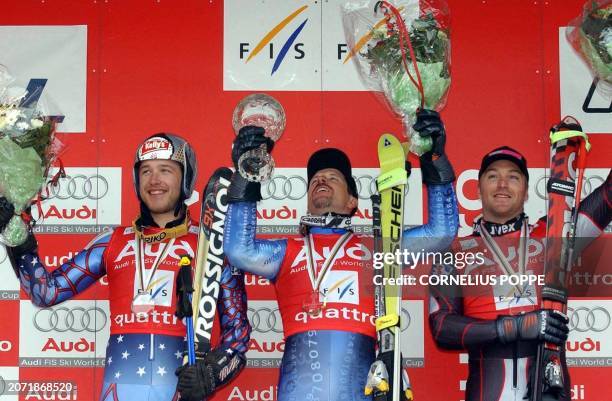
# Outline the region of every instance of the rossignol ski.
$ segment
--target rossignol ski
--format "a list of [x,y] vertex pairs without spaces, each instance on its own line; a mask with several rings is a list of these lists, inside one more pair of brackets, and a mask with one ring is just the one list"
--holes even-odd
[[195,270],[193,282],[194,291],[192,300],[195,350],[196,355],[201,355],[209,351],[211,347],[211,335],[215,317],[218,297],[220,290],[220,282],[224,262],[223,239],[223,233],[228,205],[227,200],[227,190],[229,186],[232,172],[229,168],[223,167],[215,171],[206,185],[202,201],[198,241],[195,263]]
[[[389,401],[412,400],[412,394],[407,377],[402,368],[400,348],[400,321],[402,296],[401,285],[386,285],[375,286],[375,298],[377,341],[377,358],[369,370],[365,391],[366,395],[372,394],[375,401]],[[407,182],[407,172],[405,168],[405,151],[398,139],[389,134],[383,134],[378,141],[378,155],[380,163],[380,174],[377,180],[377,184],[380,197],[373,197],[374,251],[394,254],[401,246],[403,230],[403,214],[405,186]],[[384,264],[384,268],[375,270],[373,274],[387,278],[399,278],[401,274],[401,267],[398,263]]]
[[[551,160],[550,175],[547,186],[548,200],[545,265],[545,283],[541,295],[541,308],[551,309],[566,313],[567,305],[567,275],[572,265],[574,258],[573,252],[575,243],[576,227],[584,169],[586,162],[586,155],[590,148],[588,138],[577,121],[571,117],[565,117],[560,123],[552,128],[550,133],[551,147]],[[531,386],[531,401],[556,400],[564,390],[566,379],[563,375],[563,368],[561,364],[561,347],[543,342],[538,348]]]

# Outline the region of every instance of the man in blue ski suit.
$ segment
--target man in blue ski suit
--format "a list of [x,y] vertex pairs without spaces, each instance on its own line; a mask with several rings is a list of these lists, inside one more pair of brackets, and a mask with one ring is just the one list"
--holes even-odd
[[[174,289],[181,255],[188,254],[194,257],[198,241],[198,225],[190,217],[184,201],[190,197],[194,188],[197,171],[195,153],[185,140],[175,135],[160,133],[147,138],[137,150],[133,169],[134,185],[140,204],[141,215],[131,225],[100,234],[72,259],[50,273],[41,262],[35,237],[31,232],[25,243],[17,247],[7,249],[14,268],[23,288],[38,307],[49,307],[70,299],[85,290],[106,274],[109,284],[109,302],[111,323],[103,386],[99,401],[170,401],[178,398],[175,370],[182,365],[186,331],[185,325],[175,315],[177,299]],[[196,365],[179,369],[178,389],[183,400],[200,401],[236,376],[243,368],[251,329],[246,316],[247,307],[243,275],[232,275],[229,267],[225,266],[222,273],[218,307],[221,326],[221,344],[202,358],[198,358]],[[0,198],[0,232],[14,214],[14,207],[4,198]]]
[[[229,261],[238,268],[269,279],[275,284],[286,340],[278,387],[278,401],[299,400],[369,400],[364,391],[368,371],[375,358],[376,338],[372,273],[367,264],[372,254],[364,244],[365,237],[354,235],[351,229],[351,217],[357,209],[358,194],[349,159],[341,150],[330,148],[316,151],[308,162],[308,215],[301,219],[302,235],[290,238],[265,240],[256,238],[256,202],[261,199],[259,183],[248,182],[238,173],[234,174],[228,194],[230,203],[225,229],[225,250]],[[423,180],[427,187],[429,215],[427,224],[404,231],[402,247],[416,251],[439,251],[447,248],[455,237],[458,226],[457,206],[453,188],[454,172],[444,152],[445,130],[437,112],[422,110],[414,127],[423,136],[430,136],[433,140],[433,150],[420,157]],[[243,153],[266,143],[271,151],[272,142],[264,137],[262,128],[249,126],[242,129],[234,142],[232,157],[235,165]],[[342,292],[337,286],[344,283]]]

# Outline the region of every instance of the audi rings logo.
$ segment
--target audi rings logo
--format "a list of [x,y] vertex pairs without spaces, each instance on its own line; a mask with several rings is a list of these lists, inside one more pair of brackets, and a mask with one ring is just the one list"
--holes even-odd
[[275,333],[282,333],[283,331],[281,317],[278,308],[271,309],[266,307],[256,309],[249,307],[248,310],[248,317],[253,330],[257,332],[264,333],[272,332]]
[[411,322],[411,316],[409,312],[404,308],[402,308],[401,311],[401,319],[400,324],[401,332],[403,332],[407,330],[410,326]]
[[[261,192],[264,200],[270,199],[279,200],[298,200],[303,198],[307,195],[308,189],[308,184],[306,179],[298,175],[287,176],[281,175],[276,175],[262,186]],[[369,200],[370,196],[377,193],[376,177],[369,175],[353,176],[356,182],[359,199],[365,200]],[[406,194],[408,191],[408,186],[406,186]]]
[[[604,177],[594,175],[589,177],[584,177],[583,182],[582,192],[582,196],[584,197],[591,193],[595,189],[600,186],[605,181]],[[547,198],[547,188],[548,176],[543,176],[538,179],[535,185],[535,191],[537,196],[541,199],[546,200]]]
[[568,313],[569,323],[570,330],[574,330],[578,332],[585,332],[589,331],[596,332],[602,332],[608,329],[612,321],[610,312],[603,307],[599,306],[592,308],[583,307],[569,308],[567,309]]
[[306,179],[300,176],[296,175],[291,176],[275,175],[264,185],[262,185],[262,198],[265,200],[270,199],[279,200],[283,200],[287,199],[292,200],[298,200],[303,198],[307,193],[308,187]]
[[79,175],[71,175],[59,180],[57,185],[49,185],[47,188],[48,194],[48,198],[52,199],[54,198],[62,200],[71,199],[81,200],[85,199],[98,200],[104,197],[109,192],[109,184],[107,179],[103,176],[98,174],[89,176],[81,174]]
[[75,332],[97,332],[103,329],[106,325],[108,319],[105,311],[98,307],[88,307],[90,308],[78,307],[69,308],[65,307],[39,309],[34,316],[33,323],[36,329],[42,332],[51,332],[49,331],[64,332],[68,331]]
[[[362,175],[360,176],[354,176],[356,183],[359,199],[364,200],[370,200],[370,196],[378,193],[377,189],[376,178],[370,175]],[[405,194],[408,195],[409,187],[408,183],[405,187]]]
[[366,200],[370,199],[370,196],[377,193],[376,178],[369,175],[363,175],[358,177],[354,177],[357,187],[357,191],[360,199]]

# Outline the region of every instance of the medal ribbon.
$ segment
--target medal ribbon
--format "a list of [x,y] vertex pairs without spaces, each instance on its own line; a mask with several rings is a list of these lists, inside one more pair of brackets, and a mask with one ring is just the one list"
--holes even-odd
[[145,251],[143,242],[138,234],[135,235],[136,247],[136,252],[135,259],[137,267],[137,271],[140,279],[140,285],[141,287],[139,292],[146,292],[153,279],[159,265],[166,257],[168,253],[175,241],[175,238],[171,238],[170,241],[166,242],[161,252],[159,253],[154,261],[150,275],[145,286],[144,278],[146,267],[144,259],[144,255]]
[[[497,264],[504,270],[507,275],[513,275],[517,274],[506,259],[500,247],[490,234],[481,221],[480,225],[482,238],[485,245],[492,253]],[[520,237],[518,251],[518,274],[525,274],[527,261],[526,259],[527,249],[529,238],[528,219],[526,216],[523,220],[520,231]],[[520,284],[514,285],[514,286],[522,296],[525,291]]]
[[338,255],[338,251],[349,241],[353,234],[352,232],[348,231],[339,238],[334,245],[329,255],[325,260],[323,264],[320,272],[316,275],[316,265],[314,259],[314,247],[312,235],[310,234],[304,238],[306,247],[307,261],[307,268],[313,291],[320,293],[320,287],[328,273],[332,270],[332,266]]

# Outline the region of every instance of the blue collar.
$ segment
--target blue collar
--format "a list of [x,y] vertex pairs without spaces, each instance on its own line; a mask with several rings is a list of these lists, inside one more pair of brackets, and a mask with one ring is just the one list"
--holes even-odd
[[348,230],[344,228],[321,227],[320,227],[310,227],[310,230],[309,230],[311,234],[343,234],[347,232]]

